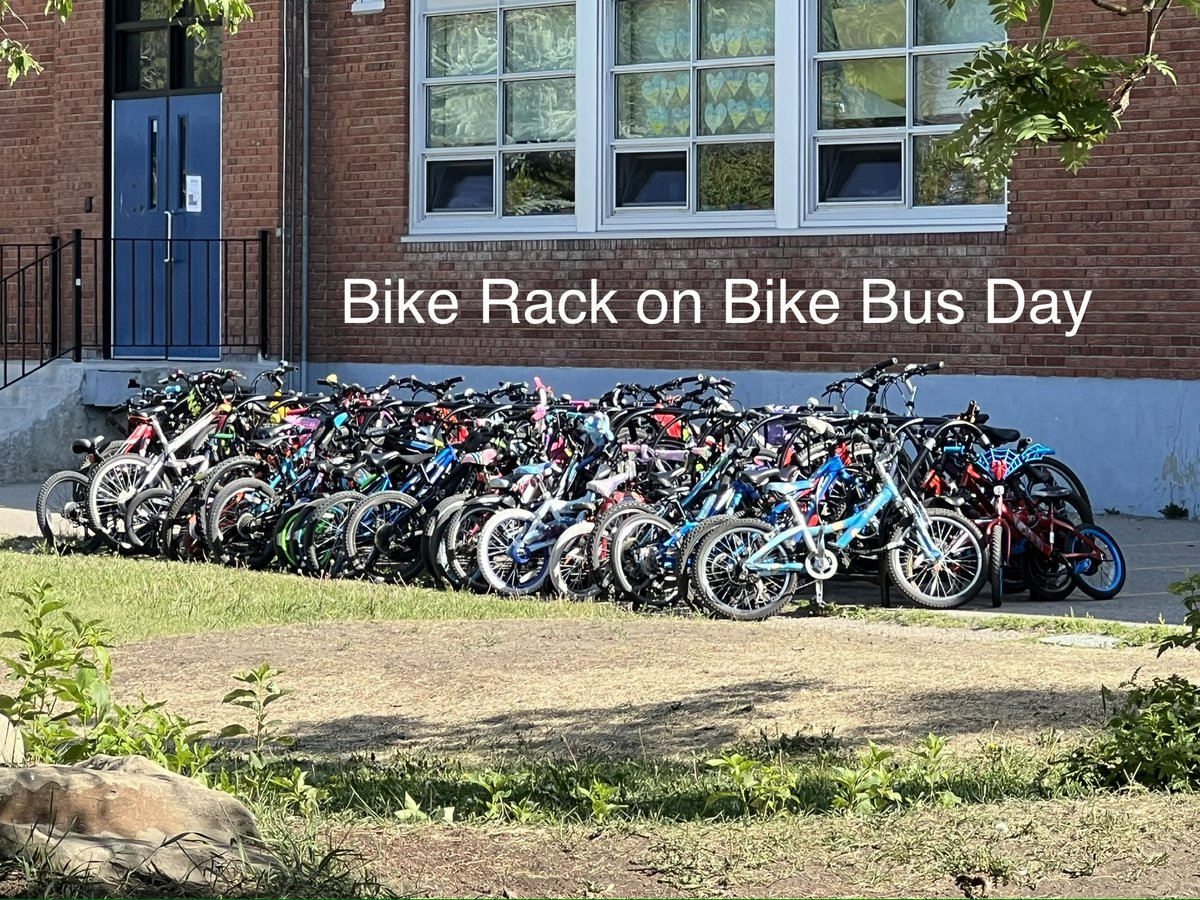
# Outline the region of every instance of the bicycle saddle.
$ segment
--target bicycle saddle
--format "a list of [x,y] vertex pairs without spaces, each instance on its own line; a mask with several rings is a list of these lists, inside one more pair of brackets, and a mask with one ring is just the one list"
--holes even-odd
[[1015,429],[1007,429],[988,426],[982,426],[981,431],[995,444],[1005,444],[1017,442],[1021,439],[1021,433]]
[[1056,500],[1065,499],[1071,497],[1073,492],[1069,488],[1055,484],[1039,484],[1032,487],[1029,494],[1034,498],[1040,500]]
[[770,468],[752,469],[745,469],[742,474],[742,479],[751,484],[760,487],[764,485],[768,482],[779,477],[782,471],[777,467]]
[[629,474],[623,473],[606,478],[593,480],[586,483],[586,489],[591,492],[606,498],[612,496],[629,478]]
[[436,453],[430,452],[421,452],[397,452],[396,458],[409,465],[416,465],[424,462],[434,457]]

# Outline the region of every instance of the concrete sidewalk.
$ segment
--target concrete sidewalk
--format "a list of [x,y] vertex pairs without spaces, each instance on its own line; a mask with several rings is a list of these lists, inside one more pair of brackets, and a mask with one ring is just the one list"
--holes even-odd
[[[1077,591],[1066,601],[1059,603],[1032,602],[1021,595],[1005,603],[999,612],[1039,615],[1066,615],[1085,616],[1136,623],[1181,622],[1185,611],[1178,599],[1166,591],[1167,585],[1192,572],[1200,571],[1200,522],[1111,516],[1100,516],[1097,522],[1116,537],[1125,555],[1128,568],[1127,582],[1121,595],[1109,601],[1092,601]],[[0,486],[0,535],[36,536],[38,532],[34,510],[39,484]],[[829,587],[828,598],[845,602],[878,603],[878,590],[873,585],[837,583]],[[993,610],[986,587],[978,599],[962,610],[974,613]],[[893,603],[900,603],[898,592],[893,591]]]

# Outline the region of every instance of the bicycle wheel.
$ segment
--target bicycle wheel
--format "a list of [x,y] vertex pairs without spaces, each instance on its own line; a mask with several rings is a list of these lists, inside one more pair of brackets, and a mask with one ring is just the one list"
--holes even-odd
[[1091,524],[1080,527],[1069,543],[1069,553],[1079,553],[1092,552],[1094,556],[1076,561],[1072,571],[1073,581],[1083,592],[1094,599],[1111,599],[1121,591],[1126,579],[1126,566],[1122,552],[1112,535],[1098,525]]
[[490,517],[480,531],[477,549],[477,560],[480,572],[490,588],[503,594],[513,596],[523,596],[535,593],[542,587],[549,575],[549,546],[531,550],[525,546],[523,538],[537,518],[533,512],[525,509],[509,509],[500,511]]
[[87,492],[89,481],[85,475],[73,470],[65,470],[54,474],[43,483],[36,499],[36,517],[40,533],[50,549],[61,554],[79,551],[87,552],[95,549],[102,544],[92,529],[87,511]]
[[[774,531],[768,524],[755,519],[736,519],[715,528],[701,541],[694,554],[694,574],[697,600],[706,612],[712,616],[744,621],[761,620],[774,615],[785,606],[798,588],[799,579],[793,571],[765,572],[747,568],[746,561],[769,541]],[[760,560],[765,564],[776,565],[790,562],[786,550],[779,545]]]
[[285,567],[298,574],[302,572],[302,563],[299,536],[303,531],[303,527],[318,501],[303,501],[292,504],[279,515],[274,526],[271,541],[275,558]]
[[207,547],[203,531],[199,524],[198,506],[200,483],[189,479],[176,493],[161,522],[158,538],[159,553],[167,559],[176,561],[204,559]]
[[1090,499],[1081,479],[1070,467],[1055,457],[1044,457],[1025,465],[1024,469],[1035,471],[1024,481],[1027,489],[1040,482],[1048,480],[1054,485],[1068,488],[1073,495],[1072,500],[1081,521],[1089,523],[1095,520]]
[[460,493],[447,496],[438,502],[423,520],[421,534],[421,554],[424,561],[425,572],[429,575],[434,586],[442,586],[447,580],[444,573],[446,560],[443,554],[439,539],[442,531],[453,515],[469,498],[468,494]]
[[425,567],[425,560],[421,553],[421,520],[413,511],[419,506],[414,499],[400,492],[387,491],[374,495],[358,504],[345,523],[344,546],[351,571],[385,583],[408,582],[418,577]]
[[223,563],[261,569],[267,565],[274,554],[273,533],[278,510],[275,503],[275,491],[270,485],[256,478],[238,479],[223,488],[214,501],[208,521],[208,540],[214,554]]
[[596,519],[595,528],[590,536],[588,551],[590,565],[593,571],[597,572],[602,581],[602,586],[607,586],[612,580],[608,563],[612,538],[617,530],[629,517],[640,514],[653,513],[653,508],[639,501],[625,500],[612,506]]
[[689,531],[680,544],[677,556],[677,588],[679,600],[696,609],[704,609],[696,597],[695,576],[694,571],[695,553],[701,541],[714,530],[736,519],[734,515],[724,514],[708,518]]
[[646,605],[661,608],[671,605],[677,598],[678,581],[675,570],[677,547],[670,543],[677,527],[662,517],[646,513],[625,518],[613,534],[609,550],[608,569],[621,599],[637,606]]
[[346,523],[353,509],[365,499],[365,495],[358,491],[342,491],[334,494],[324,499],[318,504],[300,536],[302,566],[307,574],[329,577],[337,577],[343,574],[348,557],[346,551]]
[[995,523],[989,536],[988,549],[988,559],[991,602],[993,607],[998,607],[1002,605],[1005,589],[1004,581],[1006,565],[1006,553],[1005,530],[1002,524]]
[[125,542],[124,522],[128,505],[139,491],[151,485],[142,484],[151,463],[147,458],[133,454],[118,454],[103,461],[93,470],[89,482],[87,496],[87,507],[89,519],[92,528],[105,544],[113,548],[120,548]]
[[902,524],[893,532],[888,559],[890,577],[906,597],[919,605],[935,609],[948,609],[965,605],[979,593],[988,575],[982,538],[977,528],[966,518],[952,512],[930,511],[924,513],[928,542],[938,553],[935,559],[928,552],[917,522]]
[[478,542],[483,527],[491,517],[506,508],[496,503],[468,502],[452,516],[443,531],[441,543],[446,561],[445,571],[451,585],[457,589],[467,588],[481,593],[489,590],[489,586],[481,571],[478,561]]
[[263,461],[256,457],[244,455],[232,457],[223,460],[207,472],[199,484],[199,488],[197,516],[199,533],[206,534],[206,517],[214,499],[221,489],[233,481],[242,478],[261,478],[267,467]]
[[588,561],[588,549],[590,536],[595,527],[594,521],[578,522],[566,529],[555,543],[550,556],[550,581],[557,594],[571,600],[582,601],[593,599],[599,594],[601,586]]
[[158,551],[158,539],[164,517],[169,508],[174,497],[174,491],[168,488],[156,487],[139,492],[127,506],[124,525],[127,542],[139,552],[148,555],[156,555]]

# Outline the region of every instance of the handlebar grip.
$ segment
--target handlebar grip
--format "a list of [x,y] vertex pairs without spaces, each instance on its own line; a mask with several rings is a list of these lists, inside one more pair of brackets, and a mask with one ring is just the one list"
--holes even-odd
[[859,377],[864,379],[873,377],[886,369],[894,365],[898,362],[897,358],[893,357],[885,361],[876,364],[863,371]]

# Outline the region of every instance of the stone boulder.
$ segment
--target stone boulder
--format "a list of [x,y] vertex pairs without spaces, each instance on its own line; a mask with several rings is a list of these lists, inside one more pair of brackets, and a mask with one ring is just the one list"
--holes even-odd
[[155,883],[168,882],[217,890],[273,865],[250,811],[236,798],[169,771],[145,758],[97,756],[77,766],[39,765],[17,768],[0,768],[0,857],[19,857],[61,873],[114,885],[133,880]]
[[25,761],[25,750],[22,735],[18,727],[7,717],[0,715],[0,766],[22,766]]

